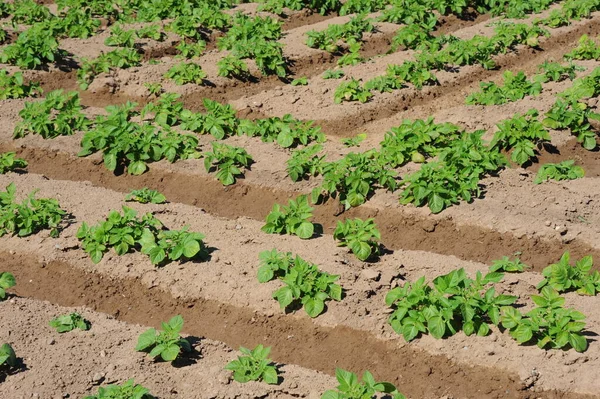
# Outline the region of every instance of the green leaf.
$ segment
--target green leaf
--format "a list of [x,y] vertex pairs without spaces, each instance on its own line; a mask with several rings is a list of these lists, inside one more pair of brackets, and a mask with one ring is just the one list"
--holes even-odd
[[180,348],[179,346],[175,344],[171,344],[165,348],[160,352],[161,358],[165,361],[173,361],[176,359],[180,352]]
[[140,335],[138,339],[138,342],[135,348],[136,351],[143,351],[152,346],[156,343],[156,336],[157,332],[154,328],[150,328],[145,332]]
[[307,239],[312,237],[314,233],[314,225],[310,222],[302,222],[298,227],[296,230],[296,234],[299,238],[303,239]]

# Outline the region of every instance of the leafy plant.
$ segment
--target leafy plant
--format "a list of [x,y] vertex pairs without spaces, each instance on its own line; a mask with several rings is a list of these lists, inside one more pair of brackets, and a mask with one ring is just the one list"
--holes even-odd
[[198,42],[192,43],[187,43],[186,41],[182,41],[175,47],[178,51],[180,56],[184,58],[189,59],[200,56],[205,51],[206,47],[206,43],[200,39]]
[[71,135],[80,130],[84,130],[87,126],[89,122],[83,113],[78,92],[69,92],[63,95],[63,89],[48,92],[44,100],[33,102],[26,102],[24,108],[19,112],[19,116],[23,119],[15,127],[13,136],[20,139],[29,133],[41,135],[44,139],[55,138],[61,135]]
[[177,315],[167,322],[162,322],[161,325],[163,331],[159,332],[154,328],[150,328],[139,336],[135,351],[149,351],[149,356],[153,358],[161,357],[163,361],[174,361],[180,355],[181,351],[187,352],[191,352],[192,349],[189,341],[183,338],[179,335],[183,327],[184,321],[182,315]]
[[216,168],[217,172],[217,177],[223,185],[230,185],[236,183],[236,176],[243,176],[243,172],[239,168],[244,168],[248,169],[253,160],[244,148],[232,146],[216,142],[212,142],[213,151],[204,153],[204,162],[207,173]]
[[301,149],[294,149],[290,158],[286,163],[287,167],[287,173],[294,182],[307,178],[310,176],[315,176],[322,173],[325,165],[325,155],[317,155],[323,148],[323,146],[319,144],[315,144]]
[[13,349],[10,344],[6,343],[0,346],[0,367],[5,366],[16,367],[17,363],[17,358],[15,353]]
[[437,277],[433,281],[433,285],[428,285],[423,277],[412,283],[408,282],[402,287],[396,287],[389,292],[386,297],[386,304],[394,308],[389,320],[392,327],[398,334],[402,334],[406,341],[411,341],[421,334],[429,334],[438,339],[448,335],[455,335],[461,328],[466,335],[476,334],[482,336],[487,335],[490,330],[489,323],[500,324],[500,308],[512,304],[518,299],[514,296],[502,295],[496,295],[495,288],[490,284],[502,281],[503,273],[492,272],[485,275],[478,271],[474,280],[467,277],[466,272],[462,268]]
[[336,367],[336,378],[339,383],[337,390],[327,390],[321,397],[321,399],[370,399],[379,393],[389,394],[392,399],[405,399],[404,395],[398,392],[397,388],[392,384],[388,382],[376,382],[373,376],[369,371],[365,371],[361,381],[359,381],[357,375],[351,372]]
[[[6,291],[7,289],[15,286],[16,285],[16,281],[14,277],[11,273],[7,272],[0,272],[0,300],[2,300],[6,299]],[[1,366],[2,362],[0,362]]]
[[543,125],[537,118],[539,114],[537,110],[532,109],[523,115],[517,114],[512,118],[503,121],[497,124],[499,129],[495,134],[490,144],[491,148],[508,150],[513,149],[511,156],[511,160],[521,165],[523,165],[536,155],[536,148],[551,140],[550,135]]
[[22,72],[17,72],[12,75],[9,74],[7,70],[0,70],[0,100],[24,98],[27,97],[34,97],[41,94],[42,90],[38,82],[32,82],[25,84]]
[[203,241],[205,237],[203,234],[195,232],[189,232],[186,225],[182,230],[164,230],[156,231],[150,228],[145,228],[139,242],[141,246],[141,252],[149,256],[152,263],[156,265],[163,263],[167,259],[170,261],[194,259],[206,255],[206,250]]
[[457,168],[448,165],[442,162],[431,162],[423,165],[420,170],[409,175],[401,181],[400,186],[405,186],[399,201],[403,204],[413,203],[417,206],[422,206],[427,204],[432,213],[437,213],[454,204],[458,204],[461,199],[468,202],[479,196],[480,191],[478,186],[479,176],[474,174],[460,173]]
[[160,25],[151,24],[153,25],[148,25],[140,28],[136,30],[136,36],[141,39],[150,39],[162,42],[166,39],[166,35],[161,29]]
[[10,171],[13,171],[19,169],[24,169],[28,164],[24,159],[20,158],[16,158],[16,153],[12,152],[8,152],[4,153],[0,153],[0,174],[4,174]]
[[259,345],[252,350],[240,346],[240,351],[245,356],[240,356],[226,365],[224,369],[233,371],[233,377],[235,381],[242,383],[253,381],[263,381],[268,384],[278,384],[278,375],[276,367],[272,365],[272,361],[268,358],[271,348]]
[[379,252],[379,245],[377,241],[381,239],[381,235],[374,222],[374,219],[368,219],[364,221],[358,218],[354,219],[347,219],[343,222],[339,221],[333,234],[334,239],[339,241],[338,246],[349,247],[356,257],[362,261],[369,259],[373,254],[377,255]]
[[55,318],[49,322],[50,327],[55,328],[59,334],[60,333],[69,332],[77,328],[85,331],[91,329],[91,323],[83,318],[79,313],[74,312],[69,314],[59,316]]
[[301,86],[308,85],[308,79],[305,77],[299,77],[301,78],[294,79],[290,84],[293,86]]
[[165,75],[165,77],[173,80],[176,84],[181,85],[189,83],[202,84],[207,76],[205,72],[202,70],[201,66],[194,63],[180,63],[170,68]]
[[545,268],[541,274],[545,277],[537,286],[538,290],[546,286],[548,286],[559,292],[567,292],[576,290],[578,294],[594,296],[600,291],[600,272],[596,271],[591,271],[593,264],[593,260],[591,256],[586,256],[577,261],[573,267],[570,263],[570,256],[569,252],[565,252],[558,263],[552,264]]
[[538,67],[538,71],[542,72],[543,82],[554,81],[559,82],[568,79],[573,80],[576,76],[576,72],[584,70],[586,68],[570,63],[566,66],[556,62],[550,62],[546,61]]
[[50,229],[50,237],[57,237],[59,233],[59,225],[66,215],[65,211],[61,209],[56,199],[36,199],[35,197],[37,190],[32,191],[21,203],[16,203],[16,187],[13,182],[6,187],[6,192],[0,192],[0,237],[8,233],[22,237],[28,236],[36,233],[42,230]]
[[161,83],[156,82],[150,83],[152,82],[147,82],[143,84],[148,90],[150,94],[150,95],[154,95],[155,97],[159,97],[164,91],[164,90]]
[[351,153],[337,161],[326,163],[322,170],[323,180],[321,185],[313,189],[311,194],[313,203],[317,203],[328,198],[337,198],[346,210],[360,205],[366,202],[377,186],[394,191],[397,185],[396,174],[391,168],[387,167],[387,163],[380,153],[374,150],[370,150],[362,153]]
[[90,226],[84,221],[77,232],[77,237],[81,242],[82,249],[89,254],[94,263],[99,263],[110,247],[113,247],[118,255],[122,255],[136,247],[147,229],[151,229],[156,231],[162,227],[162,223],[151,214],[147,213],[141,218],[137,217],[137,212],[130,208],[124,206],[122,215],[117,211],[111,211],[106,220],[100,222],[94,226]]
[[568,60],[594,60],[600,58],[600,46],[591,38],[584,34],[579,40],[577,47],[570,52],[564,55],[564,58]]
[[541,83],[534,81],[529,81],[526,75],[521,71],[516,74],[510,71],[504,71],[504,86],[499,86],[493,82],[484,82],[480,83],[481,91],[469,95],[465,102],[470,105],[497,105],[520,100],[528,96],[535,96],[541,93],[542,89]]
[[264,283],[270,281],[276,277],[280,277],[286,274],[295,262],[299,262],[302,260],[295,260],[291,252],[283,253],[274,249],[270,251],[264,251],[259,254],[260,263],[257,275],[259,283]]
[[307,145],[312,141],[321,142],[325,142],[325,136],[321,131],[319,126],[314,126],[313,121],[301,121],[294,118],[289,114],[286,114],[282,117],[272,117],[255,120],[254,123],[249,122],[245,123],[242,130],[240,121],[240,129],[249,136],[261,136],[262,141],[267,142],[275,142],[283,148],[289,148],[300,144]]
[[546,117],[543,121],[543,124],[553,129],[570,129],[572,134],[576,136],[578,141],[586,150],[594,150],[597,146],[597,142],[596,138],[597,134],[592,128],[590,124],[590,120],[595,120],[600,121],[600,113],[595,113],[586,103],[572,99],[568,100],[558,99],[550,111],[546,113]]
[[104,164],[108,170],[115,171],[119,165],[127,168],[127,173],[135,175],[142,175],[148,168],[148,163],[166,159],[170,162],[174,162],[178,159],[198,158],[201,154],[197,151],[198,139],[194,135],[177,133],[169,130],[160,130],[148,122],[136,123],[130,120],[137,115],[133,110],[137,104],[129,102],[122,106],[110,106],[106,108],[108,115],[96,117],[94,127],[88,130],[83,137],[81,143],[82,149],[77,156],[88,156],[99,151],[103,153]]
[[302,239],[307,239],[312,237],[314,233],[314,225],[309,220],[312,216],[313,208],[309,206],[306,195],[301,195],[296,200],[290,199],[287,206],[274,205],[271,212],[266,216],[266,223],[261,230],[269,234],[287,234],[296,235]]
[[506,307],[502,309],[501,323],[503,327],[509,330],[510,334],[518,343],[523,344],[533,340],[537,343],[538,347],[543,348],[549,347],[555,349],[565,348],[570,346],[578,352],[584,352],[588,347],[587,341],[581,332],[585,327],[585,315],[575,310],[563,307],[565,299],[559,296],[558,292],[550,287],[544,287],[540,296],[534,295],[530,297],[538,306],[524,315],[517,309],[512,307]]
[[108,385],[105,387],[99,387],[97,395],[87,396],[83,399],[154,399],[154,397],[150,394],[148,389],[138,384],[135,384],[133,378],[120,385]]
[[328,69],[323,73],[322,78],[325,79],[339,79],[345,76],[345,74],[343,70],[339,69]]
[[20,33],[17,39],[14,43],[4,47],[0,55],[0,62],[15,65],[22,69],[35,69],[44,64],[55,62],[60,53],[57,41],[52,31],[47,29],[41,24],[32,27]]
[[368,90],[362,87],[359,81],[353,78],[349,82],[344,82],[337,87],[334,94],[334,101],[337,105],[345,101],[359,101],[363,103],[367,102],[372,97],[372,93]]
[[516,272],[522,272],[529,267],[525,264],[521,262],[519,258],[516,258],[513,260],[506,256],[505,255],[502,259],[493,261],[492,265],[489,269],[490,272],[507,272],[511,273]]
[[340,301],[342,294],[342,287],[334,283],[339,279],[339,275],[333,275],[320,271],[317,266],[308,262],[297,256],[293,259],[291,253],[281,254],[274,250],[269,253],[261,253],[262,264],[259,269],[258,278],[260,282],[267,282],[276,277],[287,285],[275,291],[273,296],[280,304],[283,309],[295,303],[299,303],[303,305],[306,312],[312,318],[316,317],[325,310],[325,301],[329,299]]
[[354,136],[356,137],[346,138],[341,140],[342,144],[347,147],[358,147],[362,141],[366,140],[367,134],[365,133],[361,133]]
[[110,29],[110,36],[106,38],[104,44],[108,46],[112,46],[133,48],[135,44],[135,40],[137,37],[137,32],[134,30],[126,30],[120,25],[116,25]]
[[575,165],[575,160],[566,160],[555,164],[549,163],[542,165],[538,171],[538,173],[534,181],[535,184],[540,184],[551,179],[559,181],[566,180],[574,180],[583,177],[585,174],[584,169],[580,166]]
[[113,69],[117,68],[122,69],[126,69],[135,66],[141,65],[141,55],[133,48],[119,48],[103,54],[94,59],[82,59],[82,66],[77,71],[77,82],[82,90],[86,90],[94,80],[96,76],[102,73],[109,73]]
[[166,202],[166,198],[163,194],[156,190],[153,190],[146,187],[138,190],[133,190],[125,197],[125,201],[133,201],[145,204],[147,203],[158,204],[162,204]]
[[229,55],[223,58],[217,62],[218,70],[218,76],[226,77],[231,78],[235,78],[242,81],[248,81],[251,76],[249,72],[248,66],[246,62],[234,56]]

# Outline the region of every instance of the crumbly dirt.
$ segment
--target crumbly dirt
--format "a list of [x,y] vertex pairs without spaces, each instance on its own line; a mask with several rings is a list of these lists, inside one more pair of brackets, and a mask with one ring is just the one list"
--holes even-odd
[[[246,148],[256,161],[235,186],[224,187],[203,169],[202,160],[150,164],[150,172],[137,177],[106,171],[99,155],[77,158],[82,134],[45,141],[36,135],[13,141],[12,133],[25,100],[0,101],[0,151],[15,151],[29,162],[27,172],[0,175],[0,188],[15,181],[20,197],[37,188],[41,197],[56,197],[72,217],[57,240],[43,232],[27,238],[0,237],[0,255],[5,259],[0,271],[12,271],[19,281],[10,300],[0,303],[0,342],[10,342],[22,359],[24,368],[0,379],[0,399],[80,397],[96,390],[98,381],[106,384],[134,378],[160,398],[318,398],[324,390],[335,386],[334,371],[337,366],[359,373],[370,369],[378,380],[392,380],[410,399],[509,398],[599,398],[600,386],[598,379],[600,318],[597,298],[566,294],[567,305],[586,313],[589,348],[584,354],[517,345],[506,332],[495,328],[488,337],[467,337],[462,333],[439,341],[426,335],[408,344],[390,328],[384,298],[389,289],[424,276],[430,279],[461,266],[470,274],[486,270],[492,260],[516,253],[531,267],[524,274],[508,275],[496,290],[519,297],[519,303],[527,307],[543,268],[569,250],[574,258],[590,254],[600,260],[600,174],[599,153],[584,150],[566,131],[551,131],[552,145],[539,149],[538,160],[525,168],[512,167],[482,181],[483,198],[432,215],[427,208],[398,205],[398,194],[379,191],[364,205],[340,215],[339,204],[331,200],[314,208],[314,219],[324,230],[311,240],[264,234],[259,227],[272,206],[317,187],[319,178],[293,184],[286,174],[286,162],[291,152],[255,138],[233,137],[224,142]],[[234,105],[243,118],[290,115],[317,121],[328,137],[323,149],[329,160],[377,146],[388,130],[405,120],[433,116],[437,122],[453,122],[468,130],[484,129],[489,140],[497,122],[532,108],[547,112],[559,92],[570,86],[571,82],[547,83],[539,96],[500,106],[484,107],[463,105],[466,95],[478,89],[480,81],[500,81],[506,69],[534,74],[544,60],[560,60],[585,32],[595,37],[600,31],[600,14],[552,31],[537,49],[518,47],[496,58],[500,68],[489,72],[475,65],[437,74],[442,85],[376,95],[368,104],[333,104],[333,92],[341,81],[321,79],[322,72],[335,66],[340,56],[306,47],[304,34],[350,18],[302,12],[291,12],[284,20],[284,51],[295,77],[308,76],[309,85],[293,87],[281,79],[260,76],[255,64],[248,63],[255,79],[242,83],[218,77],[216,63],[225,53],[216,50],[217,32],[210,35],[206,52],[196,60],[209,75],[204,85],[177,86],[162,77],[179,60],[174,57],[177,38],[170,34],[165,41],[139,40],[145,58],[142,66],[99,76],[88,91],[79,92],[89,117],[104,113],[104,106],[134,101],[142,105],[152,100],[142,84],[159,81],[167,91],[178,93],[187,108],[201,111],[204,97]],[[123,205],[124,192],[147,186],[162,191],[170,201],[167,205],[125,204],[143,212],[152,212],[170,228],[190,227],[205,234],[210,259],[153,267],[145,255],[136,252],[120,257],[111,252],[96,266],[78,246],[76,232],[81,222],[95,223]],[[302,310],[284,313],[271,295],[280,283],[257,283],[258,253],[274,248],[292,252],[319,265],[322,270],[339,275],[345,293],[342,302],[328,302],[325,314],[311,320]],[[154,362],[133,350],[138,333],[178,313],[186,318],[185,333],[193,337],[200,354],[174,366]],[[277,386],[233,383],[222,367],[237,354],[233,349],[260,343],[273,347],[272,358],[283,366],[284,382]],[[344,248],[338,248],[331,235],[337,221],[347,217],[376,218],[385,252],[377,262],[359,262]],[[104,45],[107,31],[87,40],[60,40],[73,62],[25,73],[29,79],[40,81],[45,90],[77,90],[75,63],[82,57],[91,57],[113,49]],[[378,23],[377,31],[364,37],[363,56],[373,59],[345,69],[346,76],[364,80],[383,74],[387,65],[411,59],[411,50],[386,54],[397,25]],[[587,171],[584,179],[535,185],[533,180],[540,163],[574,159]],[[443,18],[439,31],[464,38],[491,33],[494,19],[486,15],[471,19]],[[58,306],[74,306],[94,323],[91,331],[57,335],[46,325],[50,318],[70,310]],[[346,149],[338,139],[366,131],[368,137],[358,148]],[[260,13],[254,3],[236,8],[250,14]],[[578,76],[584,76],[600,64],[591,60]],[[200,137],[202,151],[210,148],[212,137]],[[397,170],[401,177],[417,168],[411,164]]]
[[[159,398],[249,398],[267,397],[272,398],[318,398],[322,392],[335,386],[335,379],[324,374],[292,365],[277,364],[282,382],[278,385],[270,385],[254,382],[244,384],[233,381],[231,372],[223,369],[226,364],[241,354],[225,344],[201,337],[183,334],[192,344],[194,351],[181,357],[173,363],[154,361],[146,353],[134,351],[138,336],[148,328],[137,324],[122,322],[109,315],[92,311],[86,308],[69,308],[57,306],[48,302],[18,297],[14,297],[0,304],[0,342],[12,344],[18,358],[18,367],[7,374],[0,374],[0,397],[14,399],[37,398],[80,398],[86,395],[96,394],[99,386],[110,384],[121,384],[130,379],[148,388],[152,394]],[[76,311],[92,324],[89,331],[75,330],[71,332],[59,334],[48,325],[49,319]]]

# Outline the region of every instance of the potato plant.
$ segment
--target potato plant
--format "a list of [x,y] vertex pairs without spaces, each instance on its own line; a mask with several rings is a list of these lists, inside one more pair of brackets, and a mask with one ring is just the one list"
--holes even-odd
[[0,100],[24,98],[27,97],[35,97],[41,94],[42,90],[38,82],[33,82],[25,83],[22,72],[15,72],[13,75],[9,74],[7,70],[0,70]]
[[0,301],[2,301],[6,299],[7,295],[6,290],[15,286],[16,284],[16,280],[12,273],[6,272],[0,272]]
[[389,323],[396,332],[402,335],[407,342],[416,338],[421,334],[428,334],[438,339],[455,334],[461,330],[467,335],[476,334],[480,336],[488,335],[490,331],[490,324],[498,325],[500,321],[500,308],[514,304],[518,297],[506,295],[497,295],[493,284],[502,281],[504,274],[496,272],[490,272],[484,276],[481,272],[477,272],[475,279],[469,278],[464,269],[458,269],[447,274],[436,277],[430,285],[426,283],[425,277],[393,289],[386,294],[386,304],[394,309],[389,319]]
[[199,85],[203,84],[204,80],[208,76],[202,69],[200,65],[193,63],[187,63],[183,63],[177,64],[170,68],[164,76],[169,79],[173,80],[177,85],[182,85],[190,83],[198,84]]
[[381,239],[381,235],[374,222],[374,219],[362,220],[358,218],[354,219],[347,219],[343,222],[338,220],[333,236],[338,242],[337,246],[348,247],[359,260],[365,261],[374,256],[379,254],[379,243],[376,241]]
[[78,329],[85,331],[91,329],[91,323],[87,320],[82,317],[79,313],[73,312],[73,313],[62,315],[57,317],[53,319],[49,322],[50,327],[54,328],[59,333],[69,332]]
[[234,380],[241,383],[245,383],[251,381],[262,381],[268,384],[277,385],[279,381],[278,373],[276,367],[272,365],[272,361],[268,358],[271,348],[260,345],[251,350],[240,346],[240,351],[243,355],[225,365],[226,370],[232,371]]
[[548,163],[541,166],[534,180],[534,184],[540,184],[549,180],[554,180],[558,181],[567,180],[573,180],[584,177],[585,173],[584,169],[580,166],[576,165],[574,160],[566,160],[555,164],[551,163]]
[[24,159],[16,157],[16,153],[12,152],[7,152],[5,153],[0,153],[0,174],[4,174],[8,172],[26,168],[28,164]]
[[369,399],[374,397],[379,393],[384,394],[393,399],[407,399],[404,395],[400,393],[394,385],[388,382],[376,382],[373,375],[369,371],[365,371],[360,382],[358,376],[353,373],[336,367],[336,378],[339,384],[336,390],[327,390],[321,397],[321,399]]
[[203,153],[206,172],[217,170],[216,177],[223,185],[230,185],[235,184],[237,177],[244,175],[241,168],[248,169],[253,161],[252,157],[248,154],[244,148],[226,145],[222,143],[212,142],[213,151]]
[[17,358],[14,350],[10,344],[4,343],[0,348],[0,367],[17,367]]
[[38,134],[45,139],[51,139],[63,135],[72,135],[76,132],[87,128],[89,121],[83,113],[78,92],[71,92],[65,93],[60,89],[48,93],[44,100],[32,102],[26,102],[23,109],[18,113],[22,120],[14,128],[14,138],[21,138],[29,134]]
[[308,239],[312,237],[314,233],[314,225],[311,221],[313,208],[309,206],[308,200],[305,195],[301,195],[296,200],[290,199],[287,206],[282,206],[278,204],[274,205],[271,212],[266,216],[266,223],[261,229],[268,234],[285,234],[296,235],[302,239]]
[[558,263],[552,264],[544,268],[542,274],[544,278],[537,286],[538,290],[548,286],[560,293],[574,291],[581,295],[595,296],[600,290],[600,272],[596,270],[592,271],[593,263],[592,256],[586,256],[575,262],[575,266],[570,264],[570,252],[565,252]]
[[166,202],[166,198],[163,194],[156,190],[153,190],[146,187],[138,190],[133,190],[125,196],[125,201],[132,201],[141,203],[146,204],[146,203],[157,204],[162,204]]
[[280,303],[282,308],[287,308],[295,303],[303,306],[307,314],[313,318],[321,314],[325,309],[325,301],[331,299],[338,301],[342,300],[342,287],[335,283],[339,278],[339,276],[320,271],[317,266],[308,262],[297,256],[293,258],[291,253],[279,253],[275,250],[260,253],[261,263],[258,273],[258,280],[264,283],[276,278],[287,285],[275,291],[272,296]]
[[67,214],[60,206],[56,199],[36,198],[36,190],[32,191],[26,198],[19,203],[16,200],[16,187],[14,183],[10,183],[6,188],[6,192],[0,192],[0,237],[9,234],[15,235],[19,237],[25,237],[36,233],[43,230],[50,230],[49,236],[53,237],[58,237],[61,223]]
[[175,361],[182,352],[191,352],[192,348],[189,341],[179,335],[183,327],[184,321],[182,315],[176,315],[167,322],[161,322],[162,330],[160,332],[153,328],[149,329],[140,335],[135,350],[138,351],[148,352],[149,356],[155,359],[159,357],[164,361],[171,362]]
[[585,328],[585,315],[578,311],[563,307],[565,300],[556,290],[550,287],[543,287],[540,296],[536,295],[531,296],[537,307],[523,315],[519,310],[513,307],[502,307],[501,326],[508,329],[511,336],[521,345],[532,341],[536,343],[539,348],[566,349],[570,347],[579,352],[584,352],[588,346],[588,342],[582,332]]
[[133,379],[131,379],[120,385],[111,384],[104,387],[99,387],[97,394],[85,397],[82,399],[154,399],[154,395],[153,397],[148,389],[138,384],[135,384]]

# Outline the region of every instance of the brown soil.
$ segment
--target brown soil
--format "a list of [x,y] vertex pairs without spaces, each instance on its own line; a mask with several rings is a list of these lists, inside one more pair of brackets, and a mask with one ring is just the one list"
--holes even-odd
[[[333,377],[336,366],[360,373],[369,369],[378,380],[390,380],[410,399],[509,398],[598,399],[600,350],[595,338],[600,329],[597,298],[566,294],[567,305],[586,313],[589,348],[584,354],[517,345],[506,332],[495,328],[488,337],[467,337],[463,333],[438,341],[426,335],[408,344],[390,328],[384,299],[389,289],[424,276],[429,279],[462,266],[470,275],[486,270],[492,260],[517,253],[531,268],[522,274],[508,275],[496,290],[519,297],[519,305],[528,306],[542,269],[568,251],[576,258],[589,254],[600,260],[600,194],[598,152],[584,151],[566,131],[551,131],[552,145],[539,151],[538,162],[526,168],[512,167],[482,181],[484,197],[433,216],[427,209],[398,205],[398,193],[377,192],[365,205],[340,214],[339,204],[332,200],[315,208],[313,221],[322,225],[323,233],[310,240],[264,234],[260,229],[273,204],[282,203],[319,185],[319,178],[292,184],[284,168],[291,152],[249,137],[231,137],[225,142],[246,148],[256,162],[237,184],[225,188],[202,168],[202,160],[151,164],[149,172],[141,176],[115,175],[105,169],[99,156],[76,158],[82,134],[45,141],[34,135],[15,141],[11,137],[25,100],[0,101],[0,151],[15,151],[29,162],[27,173],[0,175],[0,188],[15,182],[20,197],[37,188],[40,196],[57,198],[73,217],[56,240],[43,232],[27,238],[1,237],[0,254],[5,259],[1,271],[11,271],[17,278],[16,296],[0,304],[0,343],[11,342],[26,368],[0,378],[1,399],[78,397],[95,391],[97,383],[122,382],[133,377],[160,398],[319,398],[323,391],[337,385]],[[521,47],[496,58],[500,68],[491,72],[475,66],[438,74],[442,86],[377,95],[368,104],[333,104],[333,92],[341,81],[321,79],[322,72],[335,66],[339,56],[305,46],[306,32],[345,22],[350,17],[324,16],[302,10],[284,18],[284,52],[296,77],[308,76],[310,85],[296,88],[277,78],[260,76],[254,63],[249,65],[257,80],[243,83],[218,77],[216,63],[224,54],[216,50],[216,34],[210,37],[206,52],[196,60],[208,74],[209,85],[175,85],[162,77],[177,61],[173,56],[177,38],[171,35],[164,43],[143,40],[144,65],[97,78],[88,91],[79,91],[89,117],[103,113],[103,106],[131,101],[143,104],[150,101],[144,82],[161,82],[167,91],[178,93],[187,108],[200,111],[203,97],[233,104],[244,117],[280,116],[289,112],[299,119],[317,120],[328,136],[323,152],[331,159],[377,146],[387,131],[405,119],[427,118],[455,123],[469,130],[484,129],[490,139],[498,122],[534,107],[544,114],[571,81],[546,84],[540,96],[496,107],[464,106],[465,96],[478,88],[480,81],[501,81],[503,70],[523,70],[530,76],[544,60],[558,60],[573,47],[583,33],[598,35],[600,14],[555,30],[534,50]],[[81,222],[94,223],[124,205],[155,214],[171,229],[186,225],[205,234],[211,253],[205,262],[173,263],[157,269],[140,252],[118,257],[110,250],[96,266],[79,247],[76,232]],[[302,310],[285,313],[271,297],[279,282],[259,283],[256,279],[259,252],[273,248],[291,252],[340,277],[345,296],[341,302],[329,302],[325,313],[312,320]],[[140,332],[178,313],[186,318],[185,333],[192,336],[201,355],[174,366],[153,362],[132,349]],[[223,366],[237,355],[232,349],[241,345],[252,347],[260,342],[273,347],[272,358],[282,364],[283,382],[277,386],[233,383]],[[331,234],[338,220],[348,217],[375,218],[386,252],[375,262],[359,262],[344,248],[338,248]],[[411,50],[385,54],[398,25],[378,23],[378,31],[365,36],[363,55],[370,61],[344,69],[346,76],[364,80],[383,74],[387,65],[411,59]],[[574,159],[586,169],[586,177],[575,181],[532,184],[540,163]],[[64,65],[43,71],[26,71],[26,77],[41,82],[46,91],[55,89],[78,90],[75,71]],[[75,307],[94,323],[91,331],[57,335],[47,325],[48,319],[71,310],[59,306]],[[439,31],[464,38],[492,32],[489,15],[467,20],[443,18]],[[108,31],[86,40],[62,39],[60,45],[78,59],[113,49],[103,45]],[[145,186],[162,191],[171,203],[164,205],[124,204],[123,193]],[[369,136],[358,149],[346,149],[338,140],[365,131]],[[237,7],[250,14],[258,13],[256,3]],[[400,177],[414,170],[417,165],[410,164],[398,170]],[[589,69],[578,76],[583,76],[599,65],[597,61],[582,62]],[[209,148],[212,137],[200,137],[202,151]],[[159,59],[159,65],[149,65],[148,59]]]

